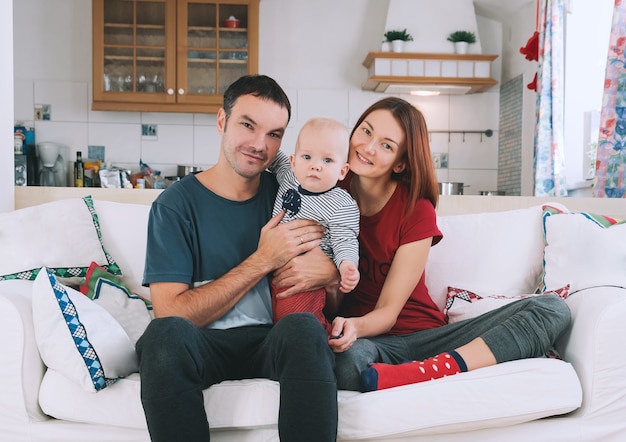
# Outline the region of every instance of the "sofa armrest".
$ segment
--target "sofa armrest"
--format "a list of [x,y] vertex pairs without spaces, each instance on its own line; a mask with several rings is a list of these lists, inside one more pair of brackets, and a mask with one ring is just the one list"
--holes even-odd
[[45,367],[40,357],[35,338],[33,326],[31,295],[33,282],[28,281],[0,281],[0,353],[2,362],[0,364],[0,414],[2,420],[6,419],[14,423],[19,422],[40,421],[50,419],[41,410],[38,404],[38,397],[39,387],[45,371]]
[[626,352],[624,352],[624,342],[626,314],[626,289],[615,287],[596,287],[575,292],[566,300],[572,314],[572,325],[557,343],[556,348],[563,358],[574,366],[580,380],[583,391],[583,405],[576,413],[585,417],[593,418],[596,425],[613,426],[622,421],[626,413]]

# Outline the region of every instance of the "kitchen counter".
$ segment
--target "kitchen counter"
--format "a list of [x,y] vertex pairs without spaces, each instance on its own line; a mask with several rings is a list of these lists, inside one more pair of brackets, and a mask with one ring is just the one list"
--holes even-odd
[[[626,205],[622,199],[579,197],[558,197],[508,196],[449,195],[441,195],[437,209],[438,216],[522,209],[527,207],[554,202],[562,204],[571,211],[576,212],[582,211],[606,215],[621,219],[626,219]],[[92,188],[17,186],[15,190],[15,209],[18,209],[61,199],[80,197],[91,194],[94,199],[148,205],[153,201],[162,190],[158,189],[134,189]]]
[[65,187],[18,186],[17,186],[15,188],[15,209],[19,209],[61,199],[74,198],[81,198],[87,195],[91,195],[94,199],[127,203],[150,205],[162,189],[132,189],[110,188],[87,188]]

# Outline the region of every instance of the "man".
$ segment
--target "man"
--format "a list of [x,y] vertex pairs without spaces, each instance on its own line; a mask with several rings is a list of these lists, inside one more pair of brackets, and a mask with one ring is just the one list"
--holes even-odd
[[153,204],[150,214],[144,284],[149,284],[155,317],[137,344],[142,382],[141,397],[152,441],[209,441],[210,435],[201,390],[225,380],[265,377],[279,381],[281,397],[278,428],[281,441],[328,441],[337,439],[337,393],[334,372],[334,356],[327,343],[327,334],[313,315],[306,313],[289,315],[273,327],[268,274],[303,254],[323,277],[311,282],[311,288],[337,282],[335,265],[318,249],[324,228],[311,221],[303,220],[279,224],[283,214],[270,218],[277,189],[276,179],[265,170],[276,156],[290,117],[290,103],[285,93],[273,79],[260,75],[241,77],[229,87],[224,96],[224,107],[217,113],[217,129],[221,136],[220,154],[216,165],[205,171],[186,177],[162,193]]

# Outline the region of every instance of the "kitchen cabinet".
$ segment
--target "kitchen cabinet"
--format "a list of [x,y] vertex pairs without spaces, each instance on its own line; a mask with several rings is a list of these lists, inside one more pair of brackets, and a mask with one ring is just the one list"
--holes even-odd
[[225,89],[241,75],[258,73],[258,20],[259,0],[93,0],[93,95],[92,110],[213,113],[221,107]]

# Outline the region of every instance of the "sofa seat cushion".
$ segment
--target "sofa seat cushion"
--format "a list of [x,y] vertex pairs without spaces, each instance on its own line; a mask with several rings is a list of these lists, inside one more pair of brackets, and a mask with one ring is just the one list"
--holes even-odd
[[[433,381],[375,392],[365,393],[339,391],[339,438],[348,440],[391,435],[425,435],[503,426],[566,413],[579,407],[582,400],[580,383],[571,365],[561,360],[539,358],[511,362]],[[40,389],[40,406],[48,415],[65,420],[146,429],[146,424],[140,400],[140,375],[134,374],[95,394],[88,393],[56,371],[48,369]],[[205,405],[212,429],[276,427],[279,401],[279,385],[271,380],[252,379],[248,380],[223,382],[205,391]]]

